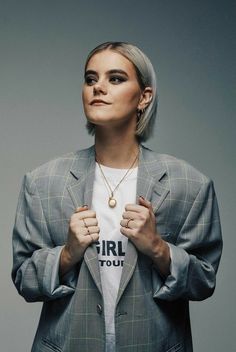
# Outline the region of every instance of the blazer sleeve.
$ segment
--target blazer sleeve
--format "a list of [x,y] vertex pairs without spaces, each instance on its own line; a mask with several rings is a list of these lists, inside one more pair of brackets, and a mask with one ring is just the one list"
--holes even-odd
[[153,276],[154,297],[166,300],[174,300],[179,298],[190,300],[202,300],[212,295],[215,289],[216,275],[222,251],[222,241],[221,230],[217,200],[214,189],[213,182],[209,180],[202,185],[196,197],[180,231],[175,245],[168,242],[171,254],[171,272],[164,282],[159,279],[156,272]]
[[13,260],[12,279],[20,295],[24,297],[26,301],[45,301],[62,297],[74,292],[78,274],[76,269],[67,274],[63,279],[63,285],[59,279],[59,268],[60,254],[63,246],[55,246],[50,236],[41,203],[36,184],[32,179],[31,174],[25,176],[20,193],[17,208],[15,223],[13,231]]

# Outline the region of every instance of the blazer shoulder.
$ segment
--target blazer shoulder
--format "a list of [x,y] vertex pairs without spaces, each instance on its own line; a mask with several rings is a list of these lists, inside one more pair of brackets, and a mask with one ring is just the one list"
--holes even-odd
[[200,171],[194,166],[185,160],[176,157],[171,155],[165,154],[161,154],[159,159],[162,159],[166,166],[169,172],[170,176],[174,177],[178,177],[186,179],[191,179],[197,181],[202,184],[207,183],[211,181],[209,177]]
[[190,205],[194,202],[199,193],[201,190],[206,198],[213,188],[214,188],[212,180],[188,162],[182,159],[166,154],[157,154],[157,160],[163,163],[166,170],[166,175],[162,181],[168,189],[169,188],[172,199],[182,199]]
[[92,147],[84,149],[67,153],[61,156],[55,158],[43,164],[28,172],[25,176],[26,182],[29,188],[32,188],[35,184],[43,182],[47,179],[52,178],[58,178],[58,179],[67,177],[68,173],[71,169],[76,161],[80,159],[84,159],[88,158],[91,154]]
[[188,162],[184,160],[168,154],[158,153],[146,148],[145,153],[149,155],[147,155],[149,164],[157,164],[161,165],[161,168],[166,171],[166,176],[168,179],[169,185],[173,183],[178,184],[189,182],[196,185],[200,187],[204,184],[211,183],[211,179],[192,165]]

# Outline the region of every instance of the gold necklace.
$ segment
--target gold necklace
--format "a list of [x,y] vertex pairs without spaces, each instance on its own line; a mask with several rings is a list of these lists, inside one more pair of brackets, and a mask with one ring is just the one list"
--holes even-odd
[[139,154],[140,153],[138,153],[135,158],[128,170],[126,171],[124,175],[118,183],[112,191],[112,189],[106,177],[98,160],[97,155],[96,158],[97,162],[102,175],[106,185],[107,185],[108,189],[110,192],[109,198],[108,200],[108,204],[110,208],[114,208],[116,206],[117,202],[115,198],[114,197],[114,193],[128,174],[129,173],[131,169],[134,165],[138,158]]

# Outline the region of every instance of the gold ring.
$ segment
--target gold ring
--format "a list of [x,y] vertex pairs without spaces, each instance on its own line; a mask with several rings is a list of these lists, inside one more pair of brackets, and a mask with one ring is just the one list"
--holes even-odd
[[134,219],[128,219],[127,223],[125,227],[128,228],[129,228],[129,222],[133,220]]

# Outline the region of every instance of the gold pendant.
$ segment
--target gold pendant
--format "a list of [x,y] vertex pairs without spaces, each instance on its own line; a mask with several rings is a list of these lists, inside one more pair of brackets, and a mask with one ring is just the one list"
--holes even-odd
[[109,197],[108,204],[110,208],[114,208],[115,207],[117,203],[115,199],[113,197]]

